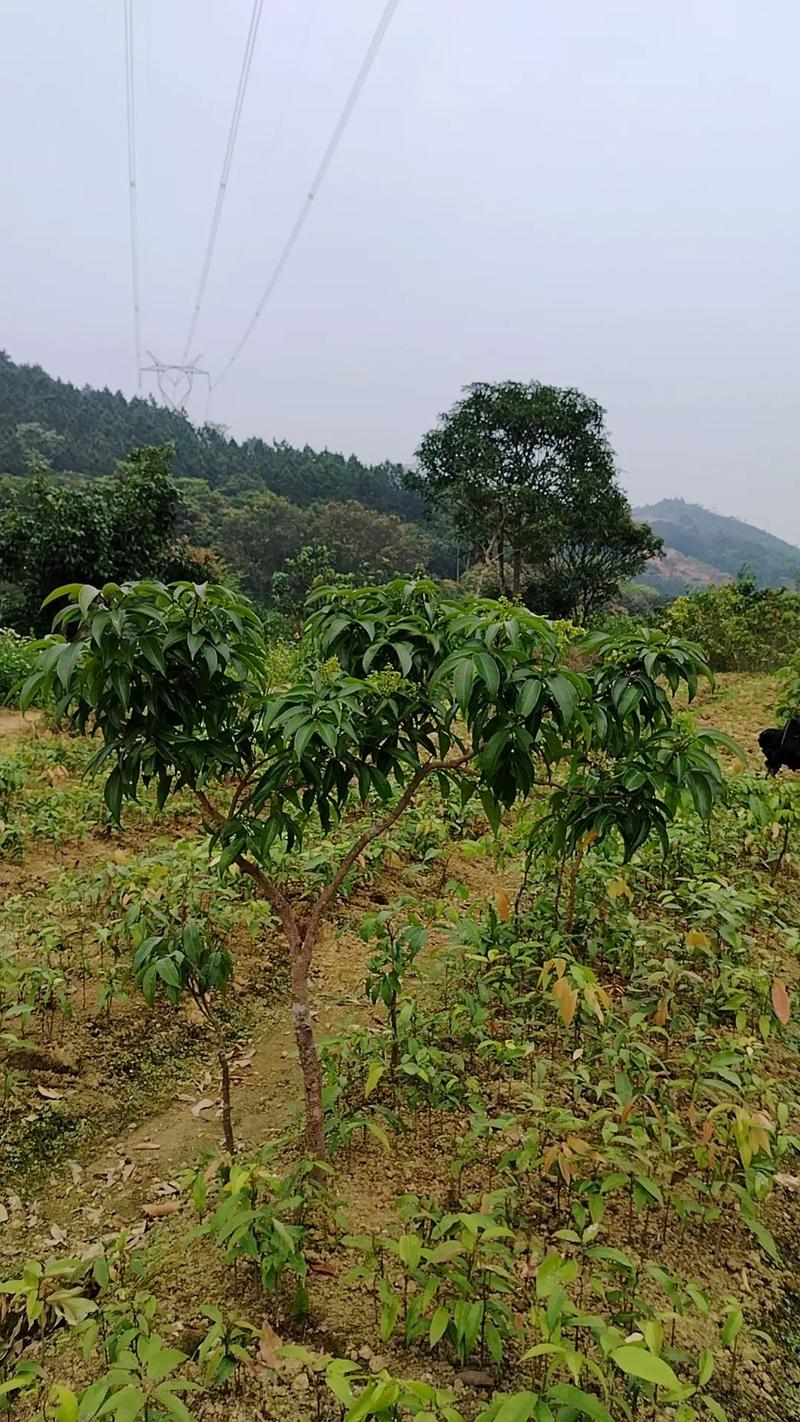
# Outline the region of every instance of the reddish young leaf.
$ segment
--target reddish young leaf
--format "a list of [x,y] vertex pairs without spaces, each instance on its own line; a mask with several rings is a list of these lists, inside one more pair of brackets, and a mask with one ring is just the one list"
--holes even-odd
[[510,902],[508,894],[504,888],[500,888],[495,897],[495,903],[497,915],[501,921],[506,922],[510,919],[511,909]]

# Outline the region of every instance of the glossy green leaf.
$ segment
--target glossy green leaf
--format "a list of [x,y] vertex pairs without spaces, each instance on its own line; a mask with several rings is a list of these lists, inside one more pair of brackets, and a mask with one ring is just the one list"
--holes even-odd
[[612,1415],[598,1398],[578,1387],[567,1383],[560,1383],[548,1389],[548,1400],[555,1402],[574,1409],[577,1417],[583,1416],[592,1419],[592,1422],[614,1422]]
[[636,1345],[631,1344],[620,1347],[612,1351],[611,1357],[617,1367],[628,1375],[666,1389],[671,1392],[679,1391],[682,1385],[672,1368],[663,1359]]

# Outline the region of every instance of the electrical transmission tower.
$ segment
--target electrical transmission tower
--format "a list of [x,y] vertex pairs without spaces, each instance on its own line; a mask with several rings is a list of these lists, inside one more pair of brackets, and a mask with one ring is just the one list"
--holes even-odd
[[158,359],[152,351],[148,352],[152,365],[142,367],[142,371],[155,374],[159,391],[165,403],[178,413],[186,414],[186,407],[191,395],[195,378],[200,377],[205,378],[210,394],[210,376],[208,371],[200,367],[198,363],[202,358],[199,354],[193,361],[177,364],[166,363]]

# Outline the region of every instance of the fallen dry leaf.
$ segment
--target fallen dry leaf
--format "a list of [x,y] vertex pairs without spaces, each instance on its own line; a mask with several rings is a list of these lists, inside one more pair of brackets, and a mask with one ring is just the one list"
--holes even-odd
[[48,1100],[57,1100],[62,1099],[63,1093],[53,1089],[41,1086],[37,1086],[37,1091],[40,1096]]
[[335,1276],[336,1270],[334,1266],[324,1261],[318,1260],[310,1260],[309,1265],[310,1271],[318,1275],[329,1276]]
[[178,1200],[164,1200],[143,1206],[143,1212],[149,1219],[158,1219],[167,1217],[175,1213],[180,1210],[182,1206],[182,1202]]
[[777,980],[772,984],[771,997],[772,1005],[776,1016],[783,1026],[789,1023],[791,1012],[790,1001],[784,982]]
[[463,1369],[456,1374],[457,1379],[461,1381],[465,1386],[470,1387],[484,1389],[493,1389],[495,1386],[495,1378],[490,1374],[482,1370],[470,1369]]
[[5,1206],[0,1202],[0,1224],[7,1222],[9,1218],[9,1213]]
[[655,1025],[661,1027],[665,1026],[668,1019],[668,1005],[666,997],[662,996],[659,1001],[657,1008],[653,1016],[653,1021]]
[[56,1244],[62,1244],[66,1239],[66,1234],[64,1230],[56,1224],[50,1226],[50,1235]]
[[72,1179],[73,1185],[78,1185],[82,1181],[84,1172],[81,1166],[75,1160],[67,1160],[66,1165]]
[[800,1191],[800,1176],[780,1172],[776,1172],[773,1177],[774,1183],[784,1188],[794,1191]]
[[191,1107],[191,1115],[196,1118],[200,1116],[203,1111],[215,1107],[217,1102],[210,1098],[203,1098]]
[[203,1175],[203,1179],[206,1184],[210,1183],[217,1175],[223,1162],[221,1155],[212,1160]]
[[134,1144],[133,1149],[140,1150],[147,1150],[156,1151],[160,1149],[160,1147],[158,1143],[148,1141],[144,1141],[139,1143]]
[[279,1352],[283,1345],[281,1338],[266,1319],[260,1334],[258,1349],[260,1361],[267,1367],[271,1369],[277,1369],[280,1362]]

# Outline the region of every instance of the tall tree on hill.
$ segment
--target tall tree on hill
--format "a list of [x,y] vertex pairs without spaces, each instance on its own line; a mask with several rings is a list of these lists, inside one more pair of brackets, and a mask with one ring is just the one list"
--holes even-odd
[[262,491],[240,506],[228,505],[219,521],[216,542],[227,565],[239,573],[248,592],[260,601],[269,601],[271,592],[272,577],[297,550],[310,540],[308,513],[287,499]]
[[421,566],[430,567],[434,561],[431,538],[417,525],[405,523],[395,515],[376,512],[353,500],[312,505],[309,511],[313,542],[327,547],[331,552],[335,569],[344,573],[364,572],[367,578],[412,571]]
[[583,618],[613,594],[620,580],[636,575],[661,545],[648,528],[633,524],[628,503],[619,487],[601,405],[575,389],[511,382],[473,384],[433,431],[425,436],[417,452],[417,467],[409,481],[437,506],[445,509],[476,555],[496,565],[500,593],[517,598],[528,590],[540,610]]
[[524,600],[529,607],[584,624],[618,595],[620,584],[636,576],[662,550],[662,541],[647,525],[633,522],[629,504],[613,477],[609,479],[606,472],[584,467],[561,478],[547,531],[549,546],[542,542],[535,546],[533,561],[526,578]]

